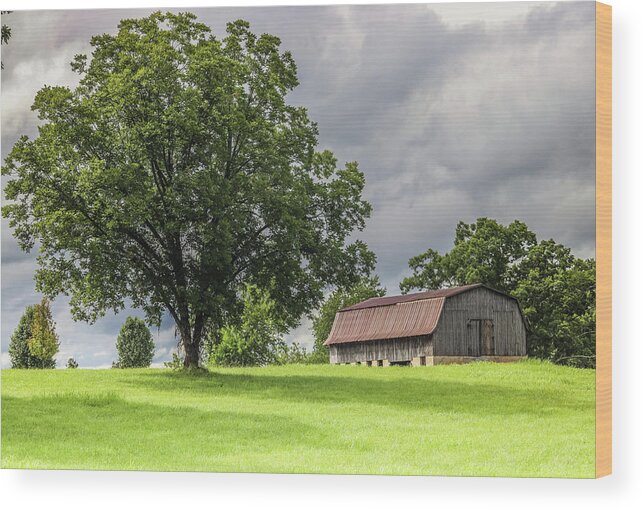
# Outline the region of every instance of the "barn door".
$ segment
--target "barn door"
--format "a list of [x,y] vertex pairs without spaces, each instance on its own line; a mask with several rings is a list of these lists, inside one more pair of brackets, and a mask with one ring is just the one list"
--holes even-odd
[[493,320],[487,319],[483,319],[481,326],[481,347],[480,351],[482,356],[493,356],[495,352],[494,331],[494,325]]

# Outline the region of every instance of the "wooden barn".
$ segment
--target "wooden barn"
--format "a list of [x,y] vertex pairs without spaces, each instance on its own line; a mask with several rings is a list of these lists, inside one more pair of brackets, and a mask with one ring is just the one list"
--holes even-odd
[[397,296],[373,298],[338,311],[330,334],[325,343],[330,349],[330,362],[336,364],[364,364],[376,366],[387,366],[392,364],[431,365],[451,363],[464,363],[477,360],[502,361],[515,361],[526,356],[526,323],[518,302],[515,298],[481,284],[470,285]]

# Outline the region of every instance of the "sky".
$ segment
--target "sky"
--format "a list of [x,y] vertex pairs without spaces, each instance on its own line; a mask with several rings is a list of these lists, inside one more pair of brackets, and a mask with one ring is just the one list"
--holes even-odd
[[[484,215],[506,223],[518,219],[525,222],[542,240],[552,238],[570,247],[578,257],[595,256],[595,216],[594,2],[504,2],[500,3],[411,4],[356,6],[203,8],[191,10],[218,35],[224,35],[225,23],[240,18],[248,20],[254,33],[270,33],[281,37],[283,49],[291,50],[298,67],[300,86],[289,95],[290,104],[305,106],[320,130],[319,148],[332,150],[340,162],[357,161],[367,180],[364,195],[374,208],[365,230],[353,236],[366,242],[378,257],[376,271],[389,294],[399,294],[399,282],[410,273],[407,260],[431,247],[443,253],[451,248],[457,221],[473,222]],[[121,10],[15,11],[1,20],[13,28],[9,45],[2,47],[1,96],[1,154],[3,160],[20,135],[37,136],[38,120],[30,108],[37,91],[44,85],[76,86],[78,78],[68,65],[76,53],[90,54],[89,38],[97,34],[115,32],[120,19],[147,16],[151,9]],[[60,295],[52,304],[61,344],[57,359],[59,368],[72,356],[84,367],[108,367],[116,358],[115,339],[127,315],[144,316],[140,311],[128,309],[116,315],[109,313],[92,325],[72,321],[67,299]],[[9,368],[8,343],[26,305],[40,301],[33,282],[37,253],[21,253],[6,220],[1,221],[1,365]],[[156,345],[155,366],[169,359],[178,342],[171,320],[152,330]],[[288,339],[312,346],[309,321],[288,334]]]

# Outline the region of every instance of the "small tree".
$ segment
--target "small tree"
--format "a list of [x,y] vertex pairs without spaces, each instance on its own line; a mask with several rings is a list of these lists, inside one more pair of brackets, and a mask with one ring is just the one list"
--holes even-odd
[[43,298],[40,304],[35,306],[31,335],[27,343],[30,354],[37,359],[35,367],[40,368],[55,368],[56,363],[54,357],[59,349],[59,341],[58,336],[55,330],[55,324],[53,320],[48,298]]
[[285,331],[285,325],[276,317],[275,308],[275,302],[269,297],[269,293],[253,285],[247,284],[244,289],[242,298],[244,305],[240,323],[226,326],[220,330],[220,342],[214,346],[210,356],[210,362],[215,365],[234,366],[241,366],[264,365],[276,362],[280,351],[286,346],[281,336]]
[[39,363],[38,359],[29,352],[28,341],[32,335],[32,329],[34,320],[36,305],[28,305],[11,337],[9,348],[9,352],[12,368],[24,369],[37,367]]
[[154,344],[151,333],[145,323],[141,319],[134,317],[127,317],[118,335],[116,345],[118,353],[118,360],[116,364],[117,368],[140,368],[149,367],[153,358],[154,352]]
[[74,369],[78,368],[78,364],[76,360],[72,357],[73,358],[69,358],[67,362],[67,368],[70,369]]

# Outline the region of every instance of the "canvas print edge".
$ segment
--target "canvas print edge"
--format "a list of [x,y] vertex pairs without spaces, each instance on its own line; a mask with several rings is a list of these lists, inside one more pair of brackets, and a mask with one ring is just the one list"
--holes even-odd
[[596,478],[612,474],[612,317],[611,269],[612,247],[612,142],[612,104],[612,6],[596,2],[596,256],[597,266],[596,283],[597,287],[596,318]]

